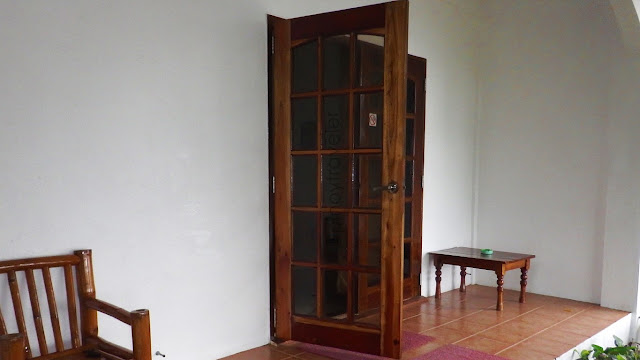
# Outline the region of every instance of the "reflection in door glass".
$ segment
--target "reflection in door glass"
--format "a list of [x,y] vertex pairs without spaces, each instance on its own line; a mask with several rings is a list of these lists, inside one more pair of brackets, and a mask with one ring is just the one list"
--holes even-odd
[[407,105],[406,112],[409,114],[413,114],[415,113],[416,103],[416,87],[415,83],[412,79],[408,79],[407,82],[407,95],[406,93],[407,99],[406,103]]
[[381,148],[382,140],[383,104],[383,92],[376,92],[374,93],[369,93],[356,95],[354,104],[355,116],[355,127],[354,131],[356,148],[373,148],[377,149]]
[[292,132],[291,136],[292,150],[315,150],[317,146],[317,99],[313,97],[311,98],[301,98],[292,100]]
[[403,259],[404,257],[403,266],[403,277],[405,278],[409,278],[411,274],[411,243],[409,242],[405,242],[404,245],[404,254]]
[[412,202],[406,202],[405,204],[404,225],[404,238],[410,238],[412,235]]
[[317,291],[316,286],[317,280],[315,268],[294,266],[292,268],[293,307],[293,311],[295,315],[316,316],[316,305]]
[[413,180],[414,174],[413,161],[406,161],[405,168],[405,196],[410,197],[408,196],[412,196],[413,192]]
[[292,92],[295,93],[314,91],[318,89],[317,79],[318,45],[318,41],[313,41],[293,48],[292,53]]
[[350,35],[340,35],[331,37],[325,38],[323,44],[323,89],[328,90],[347,88],[349,84],[350,62]]
[[350,181],[350,163],[348,155],[326,155],[322,157],[322,175],[323,207],[346,207],[348,203],[348,192]]
[[317,202],[317,157],[313,155],[292,156],[292,190],[292,206],[316,206]]
[[382,172],[382,156],[378,154],[374,155],[356,155],[356,160],[354,166],[354,177],[356,181],[354,185],[354,207],[367,208],[381,208],[382,189],[380,189]]
[[347,315],[347,300],[348,278],[348,271],[330,270],[324,270],[324,294],[323,313],[324,317],[336,319],[346,319]]
[[406,140],[405,145],[406,143],[406,149],[405,153],[410,156],[414,154],[414,145],[415,141],[414,134],[414,123],[415,123],[414,119],[407,118],[406,121]]
[[317,231],[318,227],[317,220],[317,214],[314,212],[305,212],[295,211],[292,213],[293,231],[293,260],[303,262],[317,262]]
[[349,109],[348,95],[339,95],[335,96],[327,96],[323,98],[323,149],[345,149],[348,147]]
[[356,42],[356,67],[355,86],[364,87],[375,86],[379,86],[383,85],[384,73],[384,37],[375,35],[362,35],[357,35]]
[[381,214],[354,214],[354,230],[356,233],[354,245],[354,262],[360,265],[371,266],[378,268],[380,267],[381,253]]
[[322,217],[322,261],[326,264],[333,264],[346,265],[347,263],[348,241],[348,215],[345,213],[324,213]]
[[371,273],[353,272],[353,286],[352,291],[354,319],[356,323],[372,325],[376,327],[380,327],[380,315],[378,309],[381,303],[380,296],[380,275]]

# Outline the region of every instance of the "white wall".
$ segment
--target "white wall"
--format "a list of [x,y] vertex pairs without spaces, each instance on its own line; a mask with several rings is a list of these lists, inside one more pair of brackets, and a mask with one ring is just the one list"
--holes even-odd
[[[93,248],[98,296],[130,309],[148,307],[151,311],[153,351],[162,350],[169,359],[207,359],[267,343],[269,336],[268,233],[267,150],[266,10],[251,0],[222,1],[64,1],[0,1],[0,200],[0,234],[3,259],[35,255],[66,253],[78,248]],[[126,335],[107,324],[101,333],[126,343]]]
[[[152,315],[153,349],[166,353],[169,359],[212,359],[267,343],[269,338],[268,234],[267,157],[266,14],[291,17],[370,4],[381,1],[244,0],[213,2],[155,0],[92,2],[70,0],[0,3],[0,233],[4,246],[1,259],[67,252],[77,248],[93,248],[99,297],[129,308],[149,307]],[[411,4],[409,52],[428,59],[427,110],[423,251],[473,245],[536,253],[529,283],[530,291],[598,302],[603,278],[603,302],[620,300],[606,297],[608,280],[621,274],[608,264],[627,248],[628,236],[608,242],[619,234],[632,234],[640,222],[617,222],[616,215],[638,207],[623,200],[636,191],[639,177],[624,165],[638,149],[626,143],[607,148],[620,140],[612,133],[636,131],[638,82],[619,71],[609,85],[610,14],[603,2],[498,0],[484,1],[478,18],[478,2],[414,0]],[[423,260],[423,294],[433,294],[433,270],[426,254]],[[126,335],[120,327],[107,323],[101,334],[126,343]],[[445,268],[443,291],[458,285],[457,270]],[[478,228],[474,244],[474,199],[477,195]],[[608,105],[617,109],[612,126],[607,127]],[[495,278],[484,273],[479,282],[494,285]],[[611,188],[616,181],[629,188],[620,193]],[[511,273],[506,286],[517,287],[517,276]],[[482,35],[477,57],[476,34]],[[476,114],[480,120],[475,146]],[[628,97],[614,97],[616,88]]]
[[[447,1],[411,1],[409,32],[409,53],[427,58],[426,118],[423,231],[422,294],[429,297],[435,293],[435,270],[427,252],[457,246],[472,246],[473,216],[474,141],[476,114],[476,37],[477,13],[480,3],[465,0]],[[459,269],[446,265],[443,269],[442,291],[447,291],[460,285]]]
[[[611,45],[616,39],[615,21],[607,2],[591,1],[562,1],[492,0],[483,3],[484,27],[479,44],[479,76],[480,86],[478,162],[478,221],[477,246],[516,252],[537,254],[529,274],[528,291],[599,303],[602,277],[602,256],[607,194],[606,157],[606,135]],[[519,273],[511,272],[506,275],[505,288],[519,289]],[[483,271],[478,277],[478,283],[494,286],[496,276]]]
[[[267,164],[267,105],[266,14],[291,17],[369,4],[380,1],[345,1],[243,0],[216,2],[155,0],[92,2],[70,0],[0,3],[0,237],[5,245],[0,259],[70,252],[78,248],[93,248],[98,297],[130,309],[145,307],[151,309],[153,349],[162,351],[170,359],[211,359],[264,344],[269,341],[268,231]],[[472,211],[471,204],[475,79],[467,1],[415,1],[411,3],[410,52],[429,59],[424,251],[470,243]],[[112,322],[102,324],[101,335],[128,344],[126,330]]]
[[640,108],[640,56],[625,55],[622,51],[617,51],[612,64],[612,78],[609,96],[608,150],[609,164],[607,184],[607,206],[604,248],[603,255],[602,289],[601,304],[605,306],[637,312],[638,300],[637,290],[640,253],[640,156]]

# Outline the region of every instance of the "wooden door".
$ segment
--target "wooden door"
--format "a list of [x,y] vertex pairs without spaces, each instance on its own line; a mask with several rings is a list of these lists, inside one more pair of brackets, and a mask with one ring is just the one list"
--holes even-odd
[[[273,40],[271,101],[273,120],[271,129],[274,184],[273,211],[274,230],[275,332],[278,340],[290,339],[398,358],[400,354],[403,289],[403,233],[405,159],[407,39],[408,4],[405,0],[288,20],[270,17]],[[359,300],[363,288],[379,283],[376,306],[362,307]],[[383,49],[377,56],[370,48]]]
[[408,62],[406,122],[405,171],[405,207],[404,236],[403,287],[404,299],[420,296],[420,280],[422,257],[423,190],[424,168],[425,118],[426,59],[409,55]]
[[[408,59],[406,116],[405,131],[405,171],[404,184],[405,194],[403,257],[403,299],[408,300],[420,295],[420,281],[422,250],[422,199],[423,190],[422,185],[424,162],[425,104],[426,59],[410,55]],[[380,306],[380,279],[367,279],[360,275],[358,293],[358,307],[363,310],[376,309]],[[357,248],[361,257],[379,250],[379,243],[367,241],[366,228],[361,228],[358,237],[359,243]],[[366,44],[370,55],[383,49],[377,45]],[[365,178],[360,182],[367,182]]]

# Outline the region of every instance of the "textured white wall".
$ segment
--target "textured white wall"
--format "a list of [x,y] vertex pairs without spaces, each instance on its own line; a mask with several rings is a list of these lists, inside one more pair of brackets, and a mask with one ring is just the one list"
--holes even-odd
[[638,276],[640,256],[640,102],[640,57],[627,55],[617,51],[614,59],[609,101],[609,120],[607,137],[609,166],[607,176],[607,202],[603,258],[602,285],[601,304],[605,306],[637,312],[638,300]]
[[[170,359],[206,359],[267,343],[269,322],[267,148],[266,16],[264,7],[254,1],[205,2],[199,1],[117,1],[95,2],[68,0],[60,1],[0,1],[0,218],[1,258],[63,253],[79,248],[94,249],[98,297],[131,309],[147,307],[151,310],[153,350],[161,350]],[[111,322],[103,325],[102,334],[126,343],[127,334]]]
[[[78,248],[93,248],[98,297],[131,309],[145,307],[151,309],[153,348],[167,354],[167,359],[211,359],[268,343],[269,333],[267,146],[267,111],[266,14],[291,17],[370,4],[381,1],[300,1],[288,0],[184,1],[154,0],[94,2],[65,0],[61,1],[0,2],[0,236],[4,245],[0,259],[68,252]],[[475,80],[473,55],[468,1],[415,1],[411,2],[410,51],[429,60],[424,245],[425,251],[457,244],[470,244],[472,212],[471,201]],[[104,322],[100,334],[127,345],[127,329],[112,322]]]
[[[616,39],[615,21],[607,2],[589,1],[560,1],[492,0],[483,3],[484,28],[480,42],[479,75],[481,100],[479,108],[478,185],[479,189],[477,246],[510,251],[536,254],[529,276],[529,291],[539,293],[599,303],[606,199],[606,132],[611,45]],[[506,275],[505,288],[519,289],[519,273],[513,272]],[[494,286],[495,275],[479,271],[478,283]]]
[[[423,229],[422,294],[428,296],[435,295],[435,270],[427,252],[457,246],[472,246],[473,218],[474,140],[476,113],[476,46],[477,13],[480,3],[465,0],[445,1],[411,1],[409,32],[409,53],[427,58],[426,117],[426,131]],[[459,270],[449,266],[443,266],[442,290],[447,291],[459,285]]]

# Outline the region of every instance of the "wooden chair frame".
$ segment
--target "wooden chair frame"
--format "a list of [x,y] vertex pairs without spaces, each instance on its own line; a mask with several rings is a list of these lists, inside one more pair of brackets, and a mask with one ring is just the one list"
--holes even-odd
[[[149,311],[145,309],[130,312],[109,303],[96,299],[91,250],[78,250],[71,255],[0,261],[0,274],[6,273],[19,333],[8,335],[4,319],[0,310],[0,360],[24,360],[29,359],[40,360],[61,359],[72,355],[76,359],[84,357],[94,357],[98,355],[110,360],[151,360],[150,321]],[[65,349],[58,316],[55,296],[50,273],[50,268],[62,267],[64,271],[70,329],[71,348]],[[107,341],[98,336],[98,311],[131,326],[133,343],[132,351]],[[39,357],[32,357],[16,274],[21,271],[25,273],[40,353]],[[34,270],[41,270],[45,286],[55,343],[55,352],[49,352],[41,315],[34,274]],[[79,299],[80,319],[80,330],[78,326],[76,297]],[[76,270],[75,285],[73,272],[74,266]],[[74,287],[78,289],[77,296]]]

